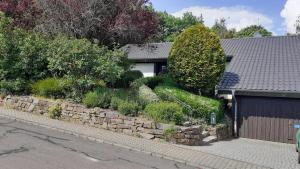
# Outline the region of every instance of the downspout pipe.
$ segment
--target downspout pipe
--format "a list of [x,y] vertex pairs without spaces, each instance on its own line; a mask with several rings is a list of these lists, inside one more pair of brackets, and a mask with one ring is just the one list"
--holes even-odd
[[232,90],[232,97],[234,104],[233,110],[234,112],[234,137],[238,137],[238,111],[237,100],[235,94],[235,90]]

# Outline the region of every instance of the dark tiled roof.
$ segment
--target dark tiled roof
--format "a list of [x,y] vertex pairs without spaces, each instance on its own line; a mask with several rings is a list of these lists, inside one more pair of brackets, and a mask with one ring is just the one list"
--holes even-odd
[[[233,89],[240,90],[244,90],[285,91],[300,92],[300,36],[283,36],[279,37],[252,38],[232,39],[220,40],[226,56],[234,57],[226,70],[225,74],[220,83],[218,89],[225,90],[229,90]],[[129,52],[129,59],[136,60],[167,59],[173,43],[150,43],[152,44],[140,45],[127,45],[122,48]]]
[[219,88],[220,89],[254,90],[275,91],[285,91],[300,92],[300,36],[283,36],[279,37],[255,38],[234,39],[222,40],[222,45],[227,55],[234,56],[223,78],[220,83]]
[[144,60],[163,59],[167,59],[172,46],[172,43],[151,43],[147,44],[139,45],[133,44],[127,45],[123,47],[124,50],[128,52],[128,58],[132,60]]

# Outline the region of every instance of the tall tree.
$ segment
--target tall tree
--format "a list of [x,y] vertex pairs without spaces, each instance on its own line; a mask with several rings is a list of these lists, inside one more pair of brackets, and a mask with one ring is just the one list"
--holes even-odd
[[[0,10],[4,11],[8,16],[12,17],[17,24],[23,26],[24,24],[30,28],[34,28],[39,31],[54,37],[59,34],[64,34],[81,38],[86,38],[100,42],[101,44],[110,45],[117,43],[121,45],[128,43],[142,43],[157,33],[158,25],[158,19],[153,11],[149,10],[148,6],[149,4],[148,0],[1,0],[0,6]],[[36,19],[36,14],[40,14],[40,18]]]
[[224,18],[220,18],[222,19],[217,20],[219,19],[216,20],[214,25],[213,25],[211,29],[220,37],[218,38],[224,39],[233,38],[236,31],[234,30],[236,29],[228,29],[226,25],[226,19]]
[[258,33],[263,37],[270,36],[272,36],[272,32],[268,31],[267,29],[260,25],[253,25],[249,26],[240,30],[240,31],[235,34],[236,39],[237,38],[250,37],[254,37],[255,34]]
[[14,26],[17,26],[26,29],[30,29],[34,28],[37,23],[37,21],[41,16],[42,11],[36,6],[35,1],[31,0],[1,0],[0,3],[0,11],[4,12],[6,16],[13,18],[14,18],[13,23]]
[[195,16],[191,13],[190,12],[184,13],[182,18],[179,18],[169,14],[166,12],[157,12],[157,14],[159,18],[159,31],[158,35],[155,40],[157,41],[164,42],[173,42],[180,33],[185,29],[189,27],[200,23],[202,24],[204,23],[202,15],[200,16],[202,17],[197,17]]
[[296,28],[296,34],[300,34],[300,15],[299,15],[296,21],[296,26],[295,24]]

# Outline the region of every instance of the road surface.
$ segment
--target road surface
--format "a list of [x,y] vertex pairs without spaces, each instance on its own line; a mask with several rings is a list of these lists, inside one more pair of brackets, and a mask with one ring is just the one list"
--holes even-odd
[[11,120],[0,118],[0,168],[3,169],[194,169],[194,167],[186,166],[182,164],[164,159],[145,154],[106,144],[94,142],[56,131]]

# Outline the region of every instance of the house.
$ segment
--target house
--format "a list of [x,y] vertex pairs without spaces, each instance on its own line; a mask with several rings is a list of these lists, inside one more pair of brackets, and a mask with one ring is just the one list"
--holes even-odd
[[[217,88],[218,94],[221,97],[232,100],[233,104],[232,109],[232,115],[234,123],[234,133],[240,137],[286,143],[295,143],[295,134],[297,129],[293,128],[295,124],[300,124],[300,36],[281,36],[277,37],[260,37],[236,39],[229,39],[221,40],[221,43],[227,57],[228,64],[224,75],[220,83]],[[171,48],[171,43],[155,43],[157,44],[137,45],[127,45],[126,48],[129,54],[129,58],[137,63],[134,69],[142,71],[145,76],[154,76],[164,69],[166,69],[167,58]]]

